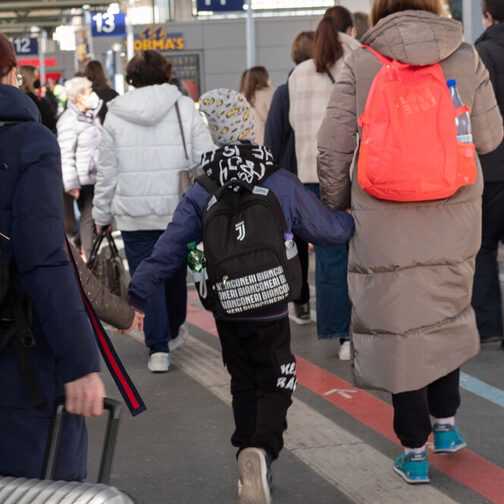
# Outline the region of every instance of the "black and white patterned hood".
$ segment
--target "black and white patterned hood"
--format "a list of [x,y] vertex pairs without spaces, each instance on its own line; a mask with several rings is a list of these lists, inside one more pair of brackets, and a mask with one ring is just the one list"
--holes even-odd
[[202,156],[202,167],[206,174],[221,187],[229,181],[238,180],[254,185],[260,185],[262,181],[268,177],[271,173],[277,169],[274,163],[272,153],[267,147],[258,145],[251,142],[243,142],[239,143],[227,144],[216,150],[204,153]]

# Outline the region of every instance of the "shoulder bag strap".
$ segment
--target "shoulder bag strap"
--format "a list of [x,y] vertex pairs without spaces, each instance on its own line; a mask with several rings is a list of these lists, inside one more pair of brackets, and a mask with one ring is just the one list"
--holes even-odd
[[333,75],[332,75],[330,71],[327,71],[327,74],[333,85],[334,83],[335,85],[335,80]]
[[182,121],[179,107],[178,102],[175,102],[175,107],[177,115],[178,122],[182,139],[184,149],[185,157],[189,162],[189,158],[186,143],[185,138]]

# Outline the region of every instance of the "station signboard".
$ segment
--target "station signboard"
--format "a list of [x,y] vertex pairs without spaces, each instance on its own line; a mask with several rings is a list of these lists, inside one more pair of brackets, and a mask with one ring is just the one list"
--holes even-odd
[[163,25],[158,26],[147,26],[135,37],[134,44],[134,48],[135,52],[145,50],[176,51],[183,50],[185,47],[184,37],[182,33],[166,33]]
[[242,11],[244,4],[244,0],[197,0],[197,11],[218,11],[223,12]]
[[24,56],[37,55],[39,51],[38,39],[33,37],[25,36],[16,37],[11,40],[15,50],[17,56]]
[[125,13],[112,14],[105,12],[96,12],[91,15],[91,31],[93,37],[122,37],[126,36],[126,20]]

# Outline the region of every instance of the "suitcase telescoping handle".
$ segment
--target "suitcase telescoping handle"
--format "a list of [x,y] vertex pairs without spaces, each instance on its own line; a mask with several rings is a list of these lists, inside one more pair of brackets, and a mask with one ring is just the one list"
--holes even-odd
[[[104,398],[104,409],[108,410],[109,414],[107,425],[98,478],[98,483],[107,484],[109,480],[115,444],[117,436],[120,416],[121,406],[119,402],[109,398]],[[48,447],[43,467],[42,474],[42,479],[54,479],[55,465],[60,442],[62,429],[63,425],[65,397],[56,398],[54,412],[49,437]]]

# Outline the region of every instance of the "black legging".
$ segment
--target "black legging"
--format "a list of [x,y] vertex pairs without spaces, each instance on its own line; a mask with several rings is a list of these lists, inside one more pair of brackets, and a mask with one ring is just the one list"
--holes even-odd
[[420,448],[425,444],[429,435],[432,431],[430,415],[437,418],[446,418],[454,416],[460,404],[459,381],[460,370],[456,369],[447,375],[435,381],[422,389],[391,395],[394,409],[394,430],[402,445],[409,448]]

